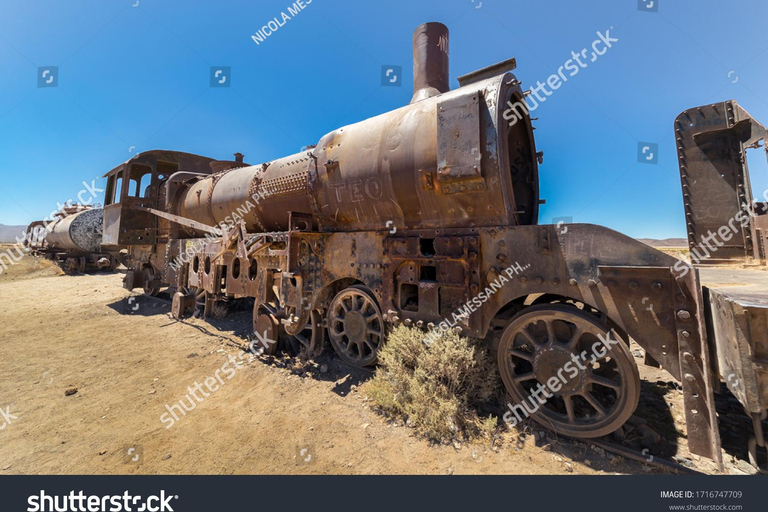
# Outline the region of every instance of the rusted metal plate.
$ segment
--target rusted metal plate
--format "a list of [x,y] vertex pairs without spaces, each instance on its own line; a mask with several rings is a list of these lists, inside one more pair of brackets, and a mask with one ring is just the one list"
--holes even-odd
[[[446,99],[439,102],[437,112],[438,117],[437,140],[437,179],[439,183],[447,184],[457,181],[475,179],[474,183],[466,183],[466,190],[472,190],[484,182],[476,179],[482,177],[482,149],[480,143],[480,132],[479,94]],[[443,193],[448,193],[459,192],[455,187],[449,187],[447,192],[443,184]]]
[[752,210],[753,197],[745,153],[747,148],[757,147],[760,140],[766,139],[766,130],[733,100],[686,110],[674,121],[689,244],[700,264],[712,264],[732,260],[760,260],[764,258],[759,251],[759,242],[756,238],[754,220],[757,215]]
[[718,342],[718,364],[725,383],[728,388],[744,406],[747,411],[757,414],[768,407],[768,295],[754,295],[709,289],[710,312],[713,332]]
[[701,270],[710,318],[709,328],[716,344],[718,372],[728,388],[749,412],[756,413],[768,408],[768,272],[755,269],[723,268],[706,268]]
[[708,457],[715,461],[721,471],[723,466],[721,444],[714,398],[714,387],[718,377],[713,372],[714,365],[706,330],[702,289],[700,285],[698,273],[692,271],[683,276],[678,275],[676,281],[680,285],[675,295],[675,306],[681,371],[689,449],[695,454]]

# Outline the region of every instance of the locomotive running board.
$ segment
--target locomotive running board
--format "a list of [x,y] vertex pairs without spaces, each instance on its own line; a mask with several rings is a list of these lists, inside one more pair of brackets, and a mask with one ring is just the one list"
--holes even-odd
[[141,211],[145,211],[185,227],[219,236],[221,235],[221,230],[217,228],[183,217],[171,214],[147,207],[136,206],[135,209]]

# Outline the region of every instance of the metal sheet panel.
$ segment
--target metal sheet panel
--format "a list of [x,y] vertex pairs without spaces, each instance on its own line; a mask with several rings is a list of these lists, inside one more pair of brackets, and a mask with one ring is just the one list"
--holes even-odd
[[438,165],[437,180],[443,182],[448,182],[481,177],[481,155],[479,101],[479,94],[455,96],[440,102],[438,106],[438,128],[437,132],[438,142]]

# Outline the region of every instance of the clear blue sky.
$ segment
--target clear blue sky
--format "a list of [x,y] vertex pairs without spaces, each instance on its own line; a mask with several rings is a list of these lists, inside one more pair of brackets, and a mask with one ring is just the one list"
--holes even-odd
[[[391,0],[379,2],[316,0],[258,46],[250,36],[293,3],[288,1],[115,0],[0,0],[0,224],[24,224],[42,217],[82,189],[81,181],[97,178],[138,151],[161,148],[185,151],[227,160],[238,150],[253,164],[295,152],[336,128],[401,106],[410,100],[412,79],[411,33],[423,21],[443,21],[451,31],[451,80],[465,73],[513,56],[518,60],[517,76],[527,87],[555,72],[574,52],[589,46],[599,32],[614,26],[611,36],[620,40],[602,57],[561,87],[535,112],[537,145],[545,154],[541,170],[542,224],[558,217],[573,217],[575,222],[598,223],[637,237],[685,237],[672,124],[678,113],[689,107],[734,98],[759,120],[768,123],[768,40],[765,36],[768,1],[657,0],[658,12],[638,11],[638,0],[563,1],[456,0]],[[640,141],[659,143],[658,165],[637,163],[637,146]],[[403,87],[381,86],[382,65],[402,65]],[[210,67],[231,66],[230,88],[210,88]],[[38,88],[38,67],[58,66],[58,87]],[[762,164],[752,170],[755,190],[768,188],[765,159],[758,155],[750,161]]]

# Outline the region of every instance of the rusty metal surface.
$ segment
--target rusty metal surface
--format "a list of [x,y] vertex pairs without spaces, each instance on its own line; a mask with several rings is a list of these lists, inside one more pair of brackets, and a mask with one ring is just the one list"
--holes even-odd
[[718,371],[727,387],[739,400],[749,413],[758,413],[768,408],[768,271],[741,269],[708,268],[701,271],[708,299],[711,322],[710,328],[717,342]]
[[431,22],[417,27],[413,34],[413,60],[414,92],[411,104],[449,91],[449,32],[447,27],[441,23]]
[[[733,100],[686,110],[674,121],[689,243],[690,249],[696,249],[701,256],[699,264],[715,264],[735,260],[765,263],[765,238],[768,233],[768,218],[764,207],[753,208],[753,195],[745,153],[748,148],[757,148],[766,138],[766,129]],[[724,243],[713,251],[713,241],[703,241],[713,233],[721,233]]]
[[86,254],[100,251],[102,241],[103,209],[86,209],[75,214],[67,215],[56,220],[47,227],[45,237],[46,243],[50,249],[73,254]]
[[[327,326],[334,349],[351,364],[373,364],[383,331],[401,323],[431,330],[449,321],[453,330],[497,346],[503,330],[525,311],[578,308],[597,332],[615,332],[626,341],[633,338],[645,351],[648,362],[657,363],[682,383],[691,451],[722,462],[713,395],[725,357],[731,357],[725,338],[733,335],[750,313],[739,300],[727,303],[731,315],[713,312],[704,295],[698,272],[671,256],[605,227],[577,224],[562,227],[539,225],[538,158],[529,116],[509,125],[503,111],[525,95],[513,73],[514,59],[463,76],[458,89],[448,87],[448,31],[442,24],[425,24],[414,32],[414,97],[410,105],[331,131],[305,151],[257,165],[246,165],[241,154],[231,162],[164,150],[143,153],[109,172],[104,244],[114,255],[122,250],[128,269],[123,286],[153,294],[166,285],[174,291],[173,314],[178,318],[196,309],[206,315],[215,303],[248,297],[254,299],[253,327],[285,340],[308,353],[316,353],[324,343]],[[681,115],[676,124],[683,187],[692,244],[732,214],[749,190],[748,174],[740,156],[761,134],[761,128],[733,103],[695,109]],[[756,258],[754,243],[767,217],[753,216],[751,224],[722,255]],[[151,177],[145,194],[131,194],[127,177],[144,174]],[[624,373],[628,392],[639,388],[639,377],[629,368]],[[732,356],[747,364],[746,347],[755,348],[754,334]],[[365,315],[372,317],[373,328],[359,321]],[[739,399],[749,404],[756,400],[742,392]],[[725,319],[710,329],[712,315]],[[587,427],[586,436],[605,432]],[[120,173],[126,178],[118,191],[116,185]],[[635,405],[629,400],[621,418]],[[718,290],[708,285],[709,300]],[[551,371],[557,360],[543,362]],[[752,330],[765,327],[747,323]]]
[[118,262],[113,256],[102,251],[103,210],[87,205],[75,204],[62,207],[54,216],[53,220],[35,221],[29,225],[23,245],[37,256],[42,256],[57,262],[65,271],[82,273],[88,270],[114,270]]

